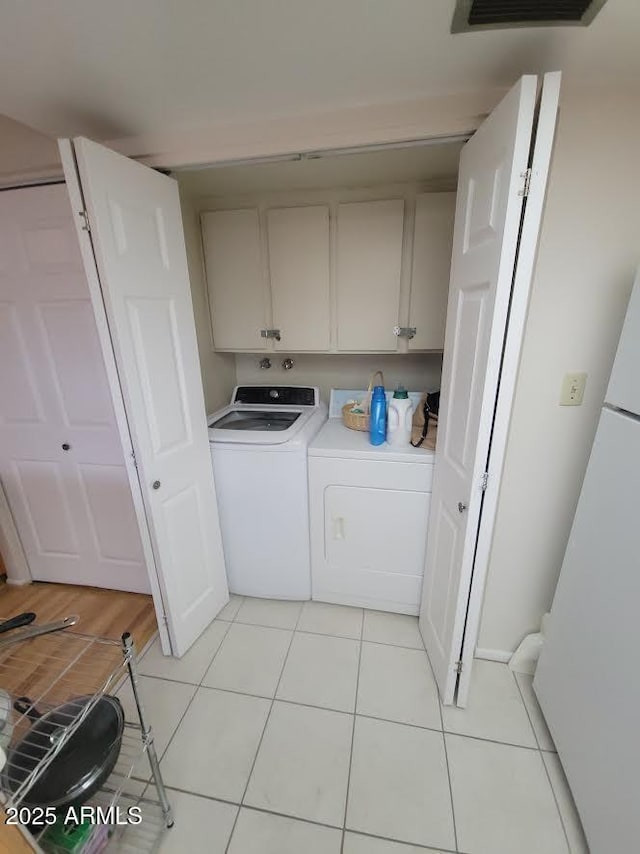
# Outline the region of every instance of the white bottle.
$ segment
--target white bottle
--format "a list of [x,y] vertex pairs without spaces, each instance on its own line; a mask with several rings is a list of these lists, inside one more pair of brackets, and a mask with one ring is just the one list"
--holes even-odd
[[398,386],[394,393],[388,409],[387,439],[387,443],[392,446],[404,446],[409,445],[411,437],[412,427],[413,407],[407,391],[402,386]]

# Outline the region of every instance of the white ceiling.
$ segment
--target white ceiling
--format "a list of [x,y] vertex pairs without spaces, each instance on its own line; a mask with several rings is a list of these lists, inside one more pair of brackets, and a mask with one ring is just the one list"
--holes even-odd
[[219,123],[312,112],[507,86],[525,71],[564,70],[566,81],[586,84],[637,84],[640,79],[640,1],[609,0],[590,27],[523,29],[455,35],[448,34],[455,0],[46,0],[18,0],[3,3],[0,33],[0,112],[51,135],[85,134],[104,140],[162,131],[195,129]]
[[185,171],[177,173],[181,190],[192,196],[223,196],[250,193],[260,193],[304,189],[323,189],[335,187],[362,187],[375,185],[423,181],[440,190],[451,190],[455,189],[462,142],[431,145],[338,155],[330,155],[315,159],[237,165]]

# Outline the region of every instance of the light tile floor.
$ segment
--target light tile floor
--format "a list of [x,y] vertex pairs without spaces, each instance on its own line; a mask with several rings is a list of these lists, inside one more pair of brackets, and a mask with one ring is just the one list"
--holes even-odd
[[[182,661],[162,657],[156,640],[140,663],[142,693],[156,735],[163,773],[175,814],[175,827],[164,836],[161,854],[387,854],[454,853],[473,854],[589,854],[563,771],[531,686],[531,677],[513,675],[505,665],[476,661],[468,709],[442,708],[415,618],[320,603],[278,602],[234,597]],[[133,701],[124,691],[125,707]]]

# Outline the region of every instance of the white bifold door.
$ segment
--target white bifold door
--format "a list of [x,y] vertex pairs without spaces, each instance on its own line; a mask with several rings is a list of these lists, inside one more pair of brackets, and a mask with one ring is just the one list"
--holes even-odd
[[[181,656],[228,601],[228,594],[192,308],[177,182],[88,140],[60,141],[65,174],[77,223],[77,231],[97,317],[102,315],[106,323],[101,336],[106,362],[112,361],[111,392],[117,409],[123,446],[134,455],[135,468],[131,468],[131,485],[150,570],[150,579],[162,628],[166,624],[172,653]],[[169,652],[165,634],[163,648]]]
[[147,594],[151,589],[92,306],[65,186],[58,184],[0,192],[0,480],[34,580],[98,586]]
[[[555,122],[559,75],[548,75],[542,97],[545,120],[539,121],[530,173],[530,155],[538,105],[538,79],[527,75],[510,91],[464,147],[460,161],[443,366],[438,437],[429,524],[420,626],[444,703],[451,704],[458,688],[457,703],[465,705],[480,606],[498,487],[522,329],[540,221]],[[524,274],[518,275],[518,265],[523,265]]]

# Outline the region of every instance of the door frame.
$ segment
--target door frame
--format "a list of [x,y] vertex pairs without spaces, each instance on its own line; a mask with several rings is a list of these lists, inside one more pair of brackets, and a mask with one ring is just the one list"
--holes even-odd
[[[84,264],[90,297],[96,322],[97,331],[115,415],[115,419],[123,451],[125,465],[142,544],[143,553],[153,599],[162,650],[167,656],[172,653],[168,631],[165,607],[149,530],[128,422],[110,333],[87,220],[84,213],[85,207],[79,188],[72,183],[66,184],[80,249]],[[63,167],[77,172],[75,156],[70,139],[59,139],[58,143]],[[83,220],[78,228],[78,220]]]

